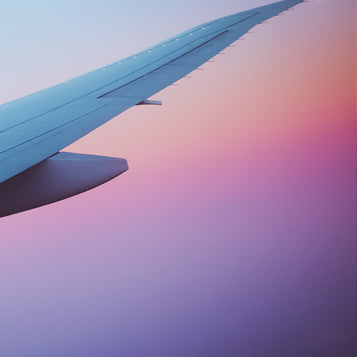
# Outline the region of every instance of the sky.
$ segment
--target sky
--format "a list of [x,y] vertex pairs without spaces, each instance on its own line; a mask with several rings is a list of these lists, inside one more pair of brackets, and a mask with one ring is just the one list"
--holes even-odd
[[[127,158],[130,169],[120,177],[87,193],[38,209],[0,219],[0,355],[6,357],[72,356],[105,357],[123,356],[128,357],[271,357],[355,357],[357,332],[356,255],[356,5],[354,0],[314,0],[257,27],[233,48],[186,79],[154,96],[163,106],[133,108],[69,147],[67,151]],[[126,2],[110,0],[14,1],[0,4],[1,79],[0,103],[4,103],[85,73],[133,54],[201,23],[269,2],[261,0],[183,0],[175,2],[160,0]]]

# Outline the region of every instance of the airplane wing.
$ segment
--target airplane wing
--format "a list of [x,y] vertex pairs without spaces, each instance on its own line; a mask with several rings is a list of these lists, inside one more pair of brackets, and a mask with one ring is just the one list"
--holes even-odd
[[238,39],[256,25],[304,1],[305,0],[284,0],[216,20],[194,28],[135,55],[53,87],[0,106],[0,184],[27,170],[60,152],[61,150],[131,107],[140,104],[154,104],[148,98],[190,73]]

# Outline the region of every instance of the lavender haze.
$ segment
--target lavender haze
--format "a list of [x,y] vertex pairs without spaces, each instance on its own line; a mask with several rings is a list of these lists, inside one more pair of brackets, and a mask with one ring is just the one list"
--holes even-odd
[[[130,110],[68,148],[72,152],[127,158],[131,170],[118,178],[88,193],[43,208],[0,219],[0,357],[100,357],[104,356],[191,357],[356,357],[356,196],[356,55],[355,0],[317,0],[305,4],[258,27],[224,55],[180,83],[156,95],[154,99],[163,101],[163,107],[141,106]],[[213,0],[149,1],[35,1],[17,0],[0,5],[1,74],[0,101],[6,102],[100,67],[143,49],[203,22],[269,2],[261,0]]]

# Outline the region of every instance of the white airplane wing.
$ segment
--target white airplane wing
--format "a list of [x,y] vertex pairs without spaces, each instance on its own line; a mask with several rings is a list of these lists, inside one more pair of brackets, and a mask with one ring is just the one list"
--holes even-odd
[[135,55],[69,81],[31,95],[0,106],[0,185],[17,175],[54,156],[61,150],[124,111],[138,104],[154,104],[148,98],[190,73],[238,39],[256,25],[304,1],[305,0],[284,0],[216,20],[194,28]]

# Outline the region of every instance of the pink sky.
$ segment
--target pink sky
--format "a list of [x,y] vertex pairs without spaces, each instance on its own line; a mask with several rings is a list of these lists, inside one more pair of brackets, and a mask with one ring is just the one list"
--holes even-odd
[[[356,245],[356,49],[355,4],[353,0],[308,2],[256,29],[225,54],[185,81],[154,96],[164,102],[163,107],[133,108],[70,147],[75,152],[123,157],[129,161],[130,170],[119,178],[86,194],[40,209],[0,220],[0,280],[2,288],[0,335],[6,336],[2,355],[23,357],[22,350],[30,351],[29,356],[97,356],[100,350],[110,355],[135,356],[249,356],[288,356],[298,352],[300,356],[352,356],[354,334]],[[18,78],[19,88],[9,86],[8,96],[22,95],[27,90],[54,82],[118,59],[114,56],[153,44],[160,25],[174,34],[198,23],[236,10],[236,2],[223,0],[221,10],[216,2],[193,1],[192,7],[203,10],[188,13],[186,4],[166,4],[154,0],[138,17],[147,24],[147,35],[137,22],[130,42],[119,51],[116,43],[105,42],[109,53],[101,56],[88,39],[70,60],[59,55],[79,46],[74,40],[53,55],[43,52],[47,62],[37,83],[33,83],[40,69]],[[91,3],[94,12],[98,10],[97,27],[107,34],[112,23]],[[107,10],[112,13],[118,5],[106,0]],[[127,43],[125,36],[118,33],[118,42]],[[249,7],[247,0],[238,6]],[[170,8],[174,13],[162,15]],[[59,12],[59,19],[68,19]]]

